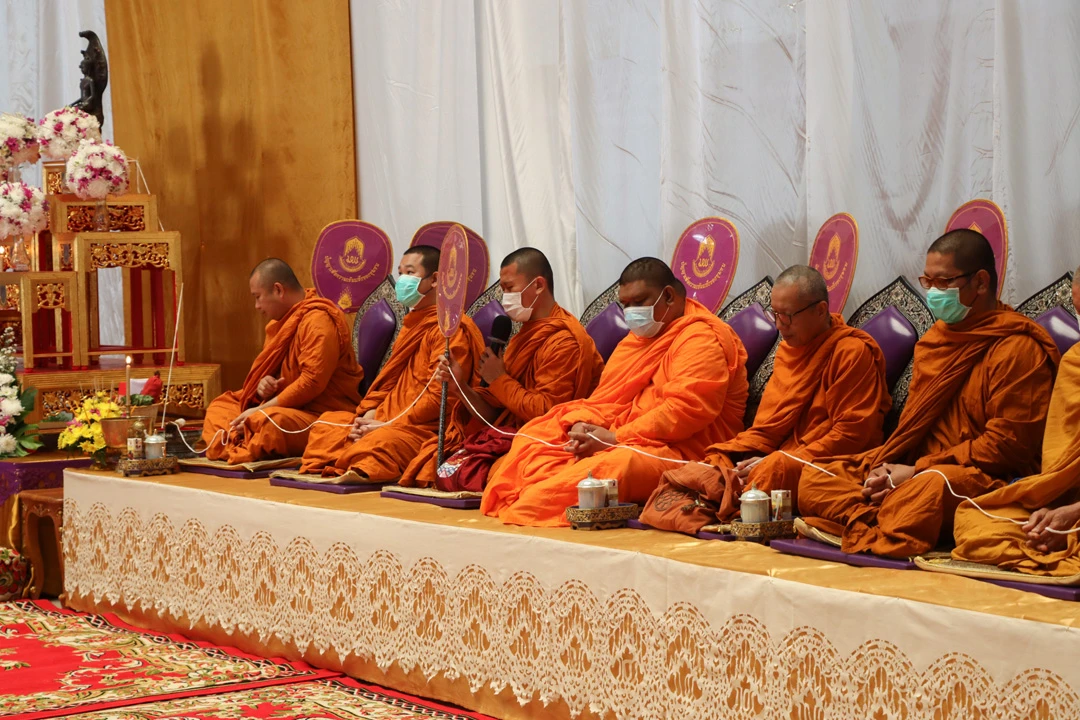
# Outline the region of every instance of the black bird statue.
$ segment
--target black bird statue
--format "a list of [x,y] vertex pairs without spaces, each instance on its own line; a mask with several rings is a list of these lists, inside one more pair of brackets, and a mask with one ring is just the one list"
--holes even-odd
[[78,36],[87,39],[88,47],[82,51],[83,59],[79,65],[84,77],[80,81],[80,88],[81,98],[70,105],[84,111],[96,117],[100,125],[104,125],[103,95],[108,83],[108,64],[104,48],[96,33],[92,31],[81,31]]

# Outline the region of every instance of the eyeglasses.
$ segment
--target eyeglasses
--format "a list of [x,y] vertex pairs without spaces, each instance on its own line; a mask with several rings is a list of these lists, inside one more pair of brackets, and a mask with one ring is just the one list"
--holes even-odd
[[795,316],[800,314],[824,301],[815,301],[801,309],[792,313],[784,313],[776,311],[774,308],[770,307],[769,312],[775,321],[780,321],[786,324],[790,324],[793,320]]
[[931,278],[925,275],[919,277],[919,281],[922,287],[927,290],[933,288],[944,290],[949,288],[953,282],[959,279],[970,277],[976,273],[970,272],[946,278]]

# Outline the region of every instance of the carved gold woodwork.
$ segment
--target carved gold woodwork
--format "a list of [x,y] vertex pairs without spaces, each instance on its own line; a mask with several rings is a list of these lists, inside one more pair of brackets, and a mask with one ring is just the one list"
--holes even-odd
[[[74,367],[86,366],[87,362],[78,326],[78,319],[72,312],[70,346],[64,346],[62,310],[72,310],[68,300],[78,296],[78,282],[75,272],[11,272],[4,274],[2,281],[5,287],[5,295],[2,310],[18,311],[20,318],[24,367],[35,369],[37,359],[50,358],[69,358]],[[33,315],[40,310],[53,310],[53,331],[56,345],[55,352],[43,353],[35,352]]]
[[36,295],[36,309],[56,309],[58,308],[67,309],[67,296],[65,284],[61,283],[42,282],[35,285]]
[[[109,215],[110,231],[135,232],[158,230],[159,226],[156,197],[152,195],[127,194],[108,198],[106,203]],[[73,194],[62,194],[50,197],[50,227],[55,233],[72,232],[88,232],[94,230],[94,218],[98,202],[94,200],[81,200]]]

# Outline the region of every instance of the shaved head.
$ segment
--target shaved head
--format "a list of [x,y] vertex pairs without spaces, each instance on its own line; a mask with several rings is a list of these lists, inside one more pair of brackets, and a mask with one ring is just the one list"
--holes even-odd
[[545,254],[536,248],[528,247],[523,247],[512,252],[503,259],[500,268],[506,268],[516,264],[517,271],[525,276],[528,281],[532,281],[537,277],[544,277],[550,290],[554,291],[553,271]]
[[932,243],[927,252],[952,257],[954,266],[964,274],[974,274],[983,269],[990,275],[990,286],[996,296],[998,285],[998,278],[996,268],[996,260],[991,245],[981,233],[970,229],[957,229],[944,234]]
[[403,255],[421,255],[421,264],[427,277],[438,271],[440,259],[440,249],[427,245],[418,245],[408,248]]
[[286,291],[299,291],[303,289],[294,272],[290,266],[282,260],[277,258],[268,258],[257,265],[250,274],[249,279],[257,279],[262,287],[269,288],[276,284],[280,284]]
[[814,268],[804,265],[794,265],[784,270],[777,278],[774,287],[787,284],[797,287],[801,298],[805,303],[814,302],[829,302],[827,285],[822,275]]
[[668,265],[663,261],[653,257],[643,257],[635,260],[628,264],[621,274],[618,282],[620,286],[640,281],[649,287],[658,290],[668,286],[679,296],[685,297],[686,293],[685,286],[675,276]]

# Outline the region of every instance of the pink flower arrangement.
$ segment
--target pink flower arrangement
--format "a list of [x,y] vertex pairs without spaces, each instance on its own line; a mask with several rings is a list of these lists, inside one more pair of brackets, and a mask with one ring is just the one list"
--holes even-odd
[[101,140],[100,126],[96,118],[80,109],[69,107],[64,107],[49,113],[40,121],[37,134],[41,155],[49,160],[63,160],[69,158],[78,148],[80,142],[84,140]]
[[21,182],[0,182],[0,238],[25,235],[46,229],[48,215],[48,208],[43,190]]
[[0,167],[12,167],[25,163],[36,163],[39,158],[39,145],[37,135],[37,129],[34,121],[19,114],[6,114],[0,114]]
[[84,140],[67,162],[66,175],[67,188],[82,200],[104,200],[110,195],[119,195],[127,191],[129,184],[129,163],[123,151],[108,142]]

